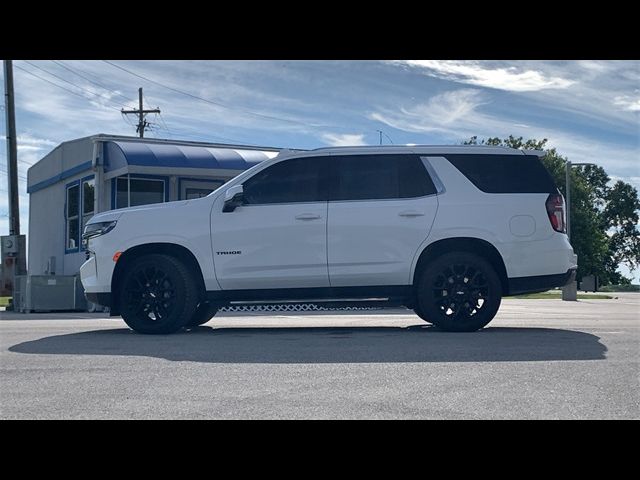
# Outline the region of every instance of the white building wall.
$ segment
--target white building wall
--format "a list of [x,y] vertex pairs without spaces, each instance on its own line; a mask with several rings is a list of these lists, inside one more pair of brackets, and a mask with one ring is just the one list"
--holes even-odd
[[[84,252],[65,254],[66,220],[65,222],[66,185],[94,173],[90,167],[36,191],[30,193],[29,213],[28,260],[28,272],[32,275],[46,274],[50,257],[55,257],[55,274],[76,274],[85,257]],[[91,161],[93,153],[93,144],[91,137],[63,143],[27,170],[29,186],[36,186],[41,182],[51,179],[83,164]]]
[[65,254],[66,221],[65,217],[66,193],[66,185],[89,175],[91,171],[87,170],[41,190],[30,194],[29,215],[28,264],[28,272],[32,275],[39,275],[47,273],[47,266],[51,255],[56,258],[55,274],[73,275],[78,272],[80,266],[85,260],[85,252],[71,253]]

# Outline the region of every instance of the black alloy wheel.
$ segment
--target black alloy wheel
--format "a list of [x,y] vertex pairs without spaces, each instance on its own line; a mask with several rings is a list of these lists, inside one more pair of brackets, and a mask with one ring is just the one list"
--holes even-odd
[[483,327],[493,319],[500,305],[502,294],[500,281],[492,266],[482,257],[466,252],[452,252],[439,257],[425,268],[418,285],[418,311],[431,322],[439,328],[446,331],[474,331]]
[[128,267],[122,278],[120,293],[121,314],[126,323],[134,330],[141,333],[172,333],[182,328],[193,315],[196,309],[198,296],[197,286],[192,276],[183,263],[171,256],[158,254],[152,254],[135,259]]

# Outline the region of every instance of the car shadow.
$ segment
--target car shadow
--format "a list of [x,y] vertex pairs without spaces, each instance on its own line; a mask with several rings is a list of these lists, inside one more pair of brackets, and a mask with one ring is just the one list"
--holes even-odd
[[407,327],[325,327],[303,328],[212,328],[204,325],[187,332],[163,336],[140,335],[128,329],[107,329],[52,336],[13,345],[8,349],[12,352],[28,354],[131,356],[153,357],[174,361],[186,361],[208,363],[386,363],[409,362],[483,362],[577,360],[604,360],[607,349],[596,335],[572,330],[541,328],[514,328],[492,327],[473,333],[448,333],[439,331],[433,327],[420,325]]

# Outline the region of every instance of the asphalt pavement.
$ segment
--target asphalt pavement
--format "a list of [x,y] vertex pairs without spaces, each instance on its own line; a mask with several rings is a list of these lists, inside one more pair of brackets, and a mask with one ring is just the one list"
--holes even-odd
[[444,333],[428,325],[410,311],[398,309],[337,314],[300,313],[293,315],[255,314],[223,314],[194,331],[165,336],[147,336],[134,333],[118,318],[107,318],[102,314],[74,313],[27,314],[0,312],[0,419],[171,418],[206,419],[406,419],[640,419],[640,294],[626,293],[613,300],[586,300],[578,301],[505,299],[496,319],[486,328],[476,333]]

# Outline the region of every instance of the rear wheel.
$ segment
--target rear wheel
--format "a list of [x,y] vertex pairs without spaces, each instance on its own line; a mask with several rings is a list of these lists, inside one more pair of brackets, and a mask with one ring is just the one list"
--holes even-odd
[[213,305],[206,301],[199,304],[196,310],[191,318],[184,327],[188,327],[187,328],[200,326],[206,323],[216,314],[218,310],[217,306]]
[[152,334],[166,334],[175,332],[182,328],[193,315],[198,303],[198,288],[195,280],[189,271],[182,262],[171,256],[160,254],[150,254],[134,259],[123,274],[119,290],[120,312],[127,325],[139,333]]
[[428,265],[423,272],[417,287],[417,311],[418,315],[445,331],[470,332],[484,327],[495,317],[501,302],[502,290],[499,278],[492,266],[482,257],[466,252],[452,252],[440,256]]

